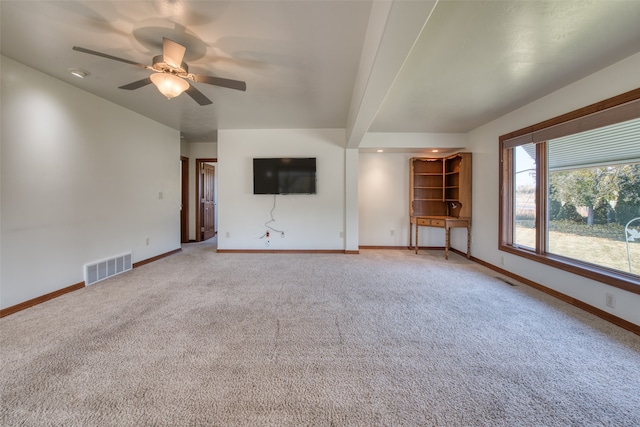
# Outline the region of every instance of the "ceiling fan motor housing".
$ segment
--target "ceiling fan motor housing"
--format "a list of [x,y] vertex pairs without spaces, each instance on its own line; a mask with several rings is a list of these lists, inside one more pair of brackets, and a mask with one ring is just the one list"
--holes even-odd
[[180,77],[188,78],[188,67],[186,63],[182,62],[179,68],[174,67],[164,62],[164,55],[158,55],[153,58],[153,62],[152,66],[153,70],[160,72],[173,74]]

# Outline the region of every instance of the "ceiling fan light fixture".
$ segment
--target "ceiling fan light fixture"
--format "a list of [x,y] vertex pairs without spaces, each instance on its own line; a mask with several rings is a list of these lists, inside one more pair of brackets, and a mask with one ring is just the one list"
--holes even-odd
[[189,83],[184,79],[169,73],[155,73],[150,76],[151,81],[166,98],[171,99],[178,96],[189,88]]

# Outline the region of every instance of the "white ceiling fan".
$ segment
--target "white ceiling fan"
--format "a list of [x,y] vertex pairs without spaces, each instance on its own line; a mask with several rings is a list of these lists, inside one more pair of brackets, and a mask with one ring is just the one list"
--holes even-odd
[[120,89],[133,90],[140,88],[152,83],[156,86],[161,93],[169,99],[173,98],[185,92],[200,105],[208,105],[213,103],[190,82],[196,82],[239,90],[246,91],[246,83],[242,81],[189,73],[187,64],[183,60],[187,47],[167,38],[163,38],[163,50],[162,55],[155,56],[152,61],[152,65],[146,65],[122,58],[80,47],[74,45],[73,50],[102,57],[137,66],[154,72],[149,77],[119,87]]

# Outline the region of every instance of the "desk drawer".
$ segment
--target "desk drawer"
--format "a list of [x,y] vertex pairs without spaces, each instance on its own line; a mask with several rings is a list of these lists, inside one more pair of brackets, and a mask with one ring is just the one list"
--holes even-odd
[[425,218],[419,218],[417,221],[417,225],[420,226],[442,227],[445,227],[445,222],[447,222],[443,219]]

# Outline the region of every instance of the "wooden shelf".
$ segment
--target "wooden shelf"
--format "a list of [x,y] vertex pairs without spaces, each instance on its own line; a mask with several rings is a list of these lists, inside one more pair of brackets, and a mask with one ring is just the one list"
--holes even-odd
[[[459,153],[451,156],[439,158],[415,157],[410,160],[411,175],[410,180],[410,216],[423,215],[442,215],[446,216],[452,213],[463,218],[471,218],[471,153]],[[450,212],[452,203],[459,205],[454,212]]]

